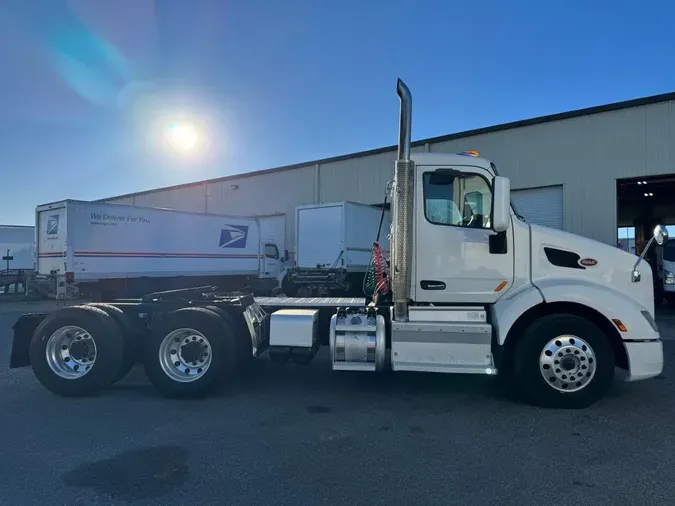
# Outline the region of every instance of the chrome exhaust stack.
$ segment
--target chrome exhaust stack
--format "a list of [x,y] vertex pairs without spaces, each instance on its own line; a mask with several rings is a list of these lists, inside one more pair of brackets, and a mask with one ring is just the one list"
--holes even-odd
[[408,321],[408,307],[410,300],[410,293],[412,262],[412,236],[414,184],[415,164],[410,158],[411,147],[412,103],[412,97],[409,89],[402,80],[398,78],[397,85],[397,91],[400,101],[400,116],[398,154],[395,166],[395,173],[392,197],[394,225],[392,249],[392,267],[391,271],[394,306],[394,320],[399,321]]

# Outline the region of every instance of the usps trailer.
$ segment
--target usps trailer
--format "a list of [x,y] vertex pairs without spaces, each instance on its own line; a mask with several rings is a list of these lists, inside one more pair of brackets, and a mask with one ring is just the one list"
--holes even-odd
[[389,239],[390,221],[389,212],[381,208],[347,201],[342,202],[297,206],[296,211],[296,261],[284,281],[284,289],[288,295],[323,296],[331,295],[340,296],[356,296],[363,295],[363,281],[370,264],[373,242],[380,230],[379,245],[389,251]]
[[38,207],[36,211],[37,241],[36,253],[37,273],[42,276],[51,276],[56,280],[57,294],[74,286],[78,296],[89,299],[133,297],[147,292],[182,288],[199,284],[212,284],[229,290],[248,289],[261,293],[271,293],[279,277],[280,262],[278,245],[268,241],[262,242],[257,219],[220,215],[192,213],[166,209],[67,200]]

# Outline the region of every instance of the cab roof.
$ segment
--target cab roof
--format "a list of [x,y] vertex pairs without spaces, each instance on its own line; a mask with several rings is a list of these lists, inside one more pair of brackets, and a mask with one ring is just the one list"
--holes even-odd
[[438,153],[411,153],[410,157],[414,161],[416,165],[446,166],[451,165],[463,165],[476,166],[491,170],[492,162],[479,156],[460,154]]

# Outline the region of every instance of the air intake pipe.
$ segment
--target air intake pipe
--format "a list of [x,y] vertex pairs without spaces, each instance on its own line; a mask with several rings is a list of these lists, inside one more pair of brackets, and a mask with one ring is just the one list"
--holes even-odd
[[397,91],[400,101],[400,115],[398,153],[395,169],[394,183],[393,188],[394,194],[392,199],[394,220],[392,256],[392,282],[394,306],[394,320],[399,321],[408,321],[408,307],[410,300],[410,293],[412,261],[412,234],[414,183],[415,166],[410,157],[411,146],[412,98],[410,91],[402,80],[398,78],[397,85]]

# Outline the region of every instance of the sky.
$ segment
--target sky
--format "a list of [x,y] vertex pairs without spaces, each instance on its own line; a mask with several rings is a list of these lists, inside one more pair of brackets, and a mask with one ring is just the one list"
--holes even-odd
[[[33,224],[35,206],[68,198],[89,200],[323,158],[396,144],[398,101],[395,91],[396,77],[402,77],[414,93],[413,140],[564,111],[657,94],[675,90],[672,25],[675,3],[666,1],[498,0],[345,0],[338,2],[313,0],[1,0],[0,11],[0,224]],[[164,125],[187,117],[196,122],[205,133],[199,156],[182,156],[162,143]]]

